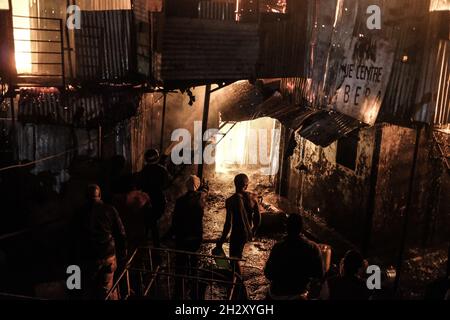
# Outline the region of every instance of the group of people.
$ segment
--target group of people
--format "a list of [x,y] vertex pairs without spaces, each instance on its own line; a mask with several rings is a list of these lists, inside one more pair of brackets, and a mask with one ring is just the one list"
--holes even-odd
[[[277,300],[308,299],[313,286],[319,288],[315,298],[335,300],[345,299],[358,300],[369,300],[370,294],[362,275],[367,263],[357,251],[348,251],[342,261],[341,271],[338,275],[330,277],[326,275],[321,252],[317,244],[306,238],[303,233],[303,221],[301,216],[297,214],[290,214],[287,220],[287,235],[283,240],[275,244],[266,263],[264,274],[271,283],[267,298]],[[233,258],[242,259],[245,245],[253,239],[261,222],[261,214],[256,195],[247,190],[250,181],[247,175],[239,174],[234,179],[235,193],[225,200],[226,216],[222,234],[216,245],[220,249],[229,235],[229,256]],[[194,252],[199,250],[202,239],[202,220],[206,195],[208,191],[207,185],[203,185],[197,177],[191,176],[187,182],[188,192],[177,200],[174,212],[173,223],[177,249]],[[234,260],[235,264],[234,269],[238,274],[243,273],[238,260]]]
[[274,245],[266,264],[264,272],[267,279],[272,282],[267,296],[269,300],[303,300],[307,299],[342,300],[369,300],[370,292],[362,275],[367,264],[359,252],[352,250],[347,252],[341,262],[341,269],[338,274],[331,276],[327,275],[324,265],[322,254],[317,244],[305,237],[303,233],[303,221],[301,216],[297,214],[291,214],[287,221],[287,235],[283,240]]
[[[145,239],[151,235],[154,246],[159,247],[160,241],[158,221],[164,213],[166,204],[164,189],[168,185],[169,175],[165,167],[160,164],[160,155],[156,149],[150,149],[145,154],[146,166],[134,177],[122,173],[125,163],[124,159],[120,157],[113,158],[111,162],[108,183],[104,183],[101,188],[98,184],[90,184],[87,189],[87,199],[85,204],[77,210],[72,226],[75,234],[74,256],[73,260],[84,270],[82,274],[82,298],[93,299],[106,299],[109,293],[109,299],[119,299],[117,290],[112,291],[116,270],[124,267],[126,261],[128,244],[125,228],[120,215],[116,207],[120,205],[134,211],[138,211],[143,218],[144,224],[143,232]],[[103,196],[102,188],[107,190]]]
[[[326,276],[321,252],[317,244],[306,238],[303,234],[303,221],[301,216],[297,214],[291,214],[287,221],[287,234],[285,239],[275,244],[266,263],[264,274],[271,283],[267,299],[280,300],[307,299],[313,285],[319,288],[316,297],[333,300],[345,299],[358,300],[367,300],[371,296],[362,275],[366,262],[357,251],[348,251],[342,262],[342,269],[339,275],[331,277]],[[229,236],[229,256],[238,259],[242,259],[245,245],[253,239],[261,222],[261,214],[256,195],[247,190],[250,181],[247,175],[239,174],[234,179],[235,193],[225,200],[226,218],[221,236],[216,245],[220,249]],[[203,232],[202,221],[209,186],[202,184],[198,177],[192,175],[187,181],[187,193],[178,199],[175,206],[172,225],[177,249],[192,252],[197,252],[201,246]],[[242,272],[239,260],[233,260],[235,264],[233,269],[240,275]],[[182,266],[188,262],[181,258],[179,262]],[[189,261],[191,266],[196,265],[197,261]]]
[[[304,235],[302,217],[298,214],[292,214],[288,216],[285,238],[274,245],[265,266],[264,273],[271,285],[266,298],[272,300],[321,299],[340,300],[344,299],[359,300],[366,300],[371,297],[363,276],[367,263],[358,251],[348,251],[341,262],[341,270],[334,276],[327,276],[320,247]],[[118,293],[111,293],[115,271],[124,265],[127,254],[127,239],[124,226],[118,212],[112,204],[102,201],[101,188],[97,185],[89,185],[87,192],[88,200],[78,216],[77,228],[81,229],[79,247],[79,256],[84,269],[88,270],[85,285],[89,297],[104,299],[109,292],[113,300]],[[194,276],[185,270],[197,269],[198,259],[196,255],[200,249],[203,239],[203,218],[209,190],[208,183],[191,174],[186,181],[186,192],[176,200],[172,218],[172,224],[166,236],[175,239],[175,249],[193,254],[176,255],[176,270],[181,275]],[[261,215],[257,196],[248,190],[250,181],[247,175],[239,174],[234,179],[235,193],[225,200],[226,217],[222,233],[216,244],[216,248],[221,250],[229,235],[229,254],[233,268],[238,275],[242,274],[240,262],[243,257],[245,245],[253,239],[261,222]],[[164,189],[168,184],[168,172],[160,163],[160,158],[157,150],[151,150],[146,153],[146,166],[138,175],[137,183],[133,190],[125,189],[127,202],[133,192],[137,192],[139,201],[137,207],[145,218],[145,236],[152,234],[153,246],[160,247],[158,220],[164,214],[166,207]],[[174,297],[180,299],[185,297],[182,291],[181,277],[177,277]],[[119,179],[113,183],[122,188],[125,181]],[[200,299],[205,298],[197,294],[191,299]]]

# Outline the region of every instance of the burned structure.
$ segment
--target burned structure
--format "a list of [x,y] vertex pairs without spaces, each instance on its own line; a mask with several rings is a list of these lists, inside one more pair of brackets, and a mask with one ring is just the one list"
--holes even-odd
[[[218,134],[197,146],[202,152],[209,143],[216,144],[216,164],[189,164],[187,171],[207,178],[233,170],[259,170],[263,165],[268,166],[275,193],[289,201],[290,207],[302,212],[311,225],[319,221],[334,229],[368,257],[374,257],[401,270],[412,248],[447,249],[450,228],[449,185],[450,62],[449,10],[438,1],[334,0],[330,1],[310,0],[138,0],[14,1],[0,0],[0,167],[2,206],[0,246],[7,256],[12,254],[8,249],[18,237],[30,242],[36,228],[58,229],[58,222],[71,216],[68,208],[82,201],[84,184],[97,178],[97,171],[105,168],[104,161],[116,155],[124,156],[129,172],[142,170],[145,150],[155,148],[168,155],[174,146],[171,136],[174,130],[185,127],[194,137],[198,129],[201,139],[208,128],[219,128]],[[269,129],[269,134],[260,139],[269,141],[266,163],[252,162],[250,129]],[[369,28],[367,8],[374,5],[381,7],[382,28]],[[53,261],[64,250],[49,246],[46,238],[39,240]],[[68,28],[68,16],[79,13],[80,28]],[[75,11],[67,11],[68,5],[75,5]],[[31,281],[34,271],[24,281]]]

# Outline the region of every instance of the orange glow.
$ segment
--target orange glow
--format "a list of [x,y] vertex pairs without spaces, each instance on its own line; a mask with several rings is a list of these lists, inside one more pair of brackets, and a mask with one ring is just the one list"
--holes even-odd
[[8,0],[0,0],[0,10],[8,10],[9,8]]
[[[19,74],[28,74],[32,72],[32,54],[30,53],[31,49],[31,29],[30,31],[31,25],[30,19],[21,17],[14,17],[13,22],[14,28],[27,28],[25,29],[14,29],[15,49],[15,56],[17,72]],[[15,0],[13,3],[13,16],[30,16],[30,4],[28,0]]]
[[[274,136],[274,130],[276,127],[276,120],[269,118],[260,118],[255,120],[239,122],[230,130],[232,124],[226,124],[221,130],[222,134],[228,132],[224,138],[219,133],[215,140],[218,141],[222,139],[216,148],[215,155],[215,171],[223,173],[238,167],[272,167],[275,154],[279,147],[279,137]],[[261,130],[266,132],[266,135],[261,135]]]
[[431,0],[430,7],[430,11],[450,11],[450,0]]

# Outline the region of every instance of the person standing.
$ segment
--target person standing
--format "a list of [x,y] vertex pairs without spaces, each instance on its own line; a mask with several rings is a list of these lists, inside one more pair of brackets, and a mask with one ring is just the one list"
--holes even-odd
[[[203,222],[204,210],[209,189],[208,185],[204,182],[203,185],[197,176],[191,175],[186,182],[187,192],[177,199],[174,210],[171,229],[169,232],[175,236],[175,249],[195,253],[199,251],[203,238]],[[198,263],[197,255],[179,254],[176,258],[176,265],[179,274],[195,276]],[[182,279],[177,277],[175,288],[175,298],[183,298],[182,285]],[[191,298],[196,300],[203,295],[195,293],[199,292],[198,288],[191,288]]]
[[[235,193],[225,201],[226,213],[226,218],[221,238],[217,243],[217,247],[221,248],[231,230],[230,241],[230,257],[242,259],[245,244],[252,240],[260,224],[261,216],[256,195],[247,191],[249,183],[249,178],[244,174],[238,174],[234,179]],[[237,265],[237,272],[241,272],[239,264]]]
[[303,226],[303,222],[301,216],[297,214],[292,214],[288,217],[287,224],[287,235],[285,239],[275,244],[266,263],[264,273],[267,279],[271,281],[268,297],[269,300],[299,300],[306,299],[309,285],[312,279],[322,280],[324,274],[322,257],[319,247],[313,242],[309,240],[302,234]]
[[158,225],[159,220],[165,212],[166,204],[166,199],[164,193],[164,189],[168,186],[169,175],[167,170],[164,166],[160,164],[160,156],[158,150],[154,149],[150,149],[145,154],[146,165],[139,174],[139,185],[140,189],[148,194],[150,198],[150,205],[147,206],[145,212],[145,233],[147,237],[150,230],[152,234],[153,244],[156,247],[160,247],[160,241]]
[[[118,266],[123,264],[127,255],[127,243],[125,230],[118,212],[114,207],[106,204],[101,199],[101,188],[97,185],[93,184],[88,186],[87,195],[87,201],[81,210],[78,220],[81,228],[79,236],[79,255],[81,259],[83,267],[87,270],[83,287],[87,286],[87,297],[97,299],[105,299],[113,286],[115,272]],[[118,299],[117,293],[113,293],[111,299]]]

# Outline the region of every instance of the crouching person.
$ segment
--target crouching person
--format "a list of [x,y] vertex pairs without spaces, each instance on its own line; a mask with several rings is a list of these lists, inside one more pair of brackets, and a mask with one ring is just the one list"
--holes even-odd
[[340,270],[340,274],[327,280],[326,285],[324,288],[322,295],[324,299],[335,300],[369,300],[370,296],[370,291],[367,287],[366,282],[362,276],[367,268],[368,263],[364,259],[360,253],[354,250],[350,250],[345,255],[341,262]]
[[313,242],[302,235],[303,227],[303,222],[301,216],[297,214],[291,214],[287,221],[287,235],[285,239],[274,245],[267,262],[264,270],[266,278],[271,281],[270,289],[267,298],[269,300],[297,300],[308,299],[308,287],[313,280],[320,280],[324,277],[322,257],[319,247]]

